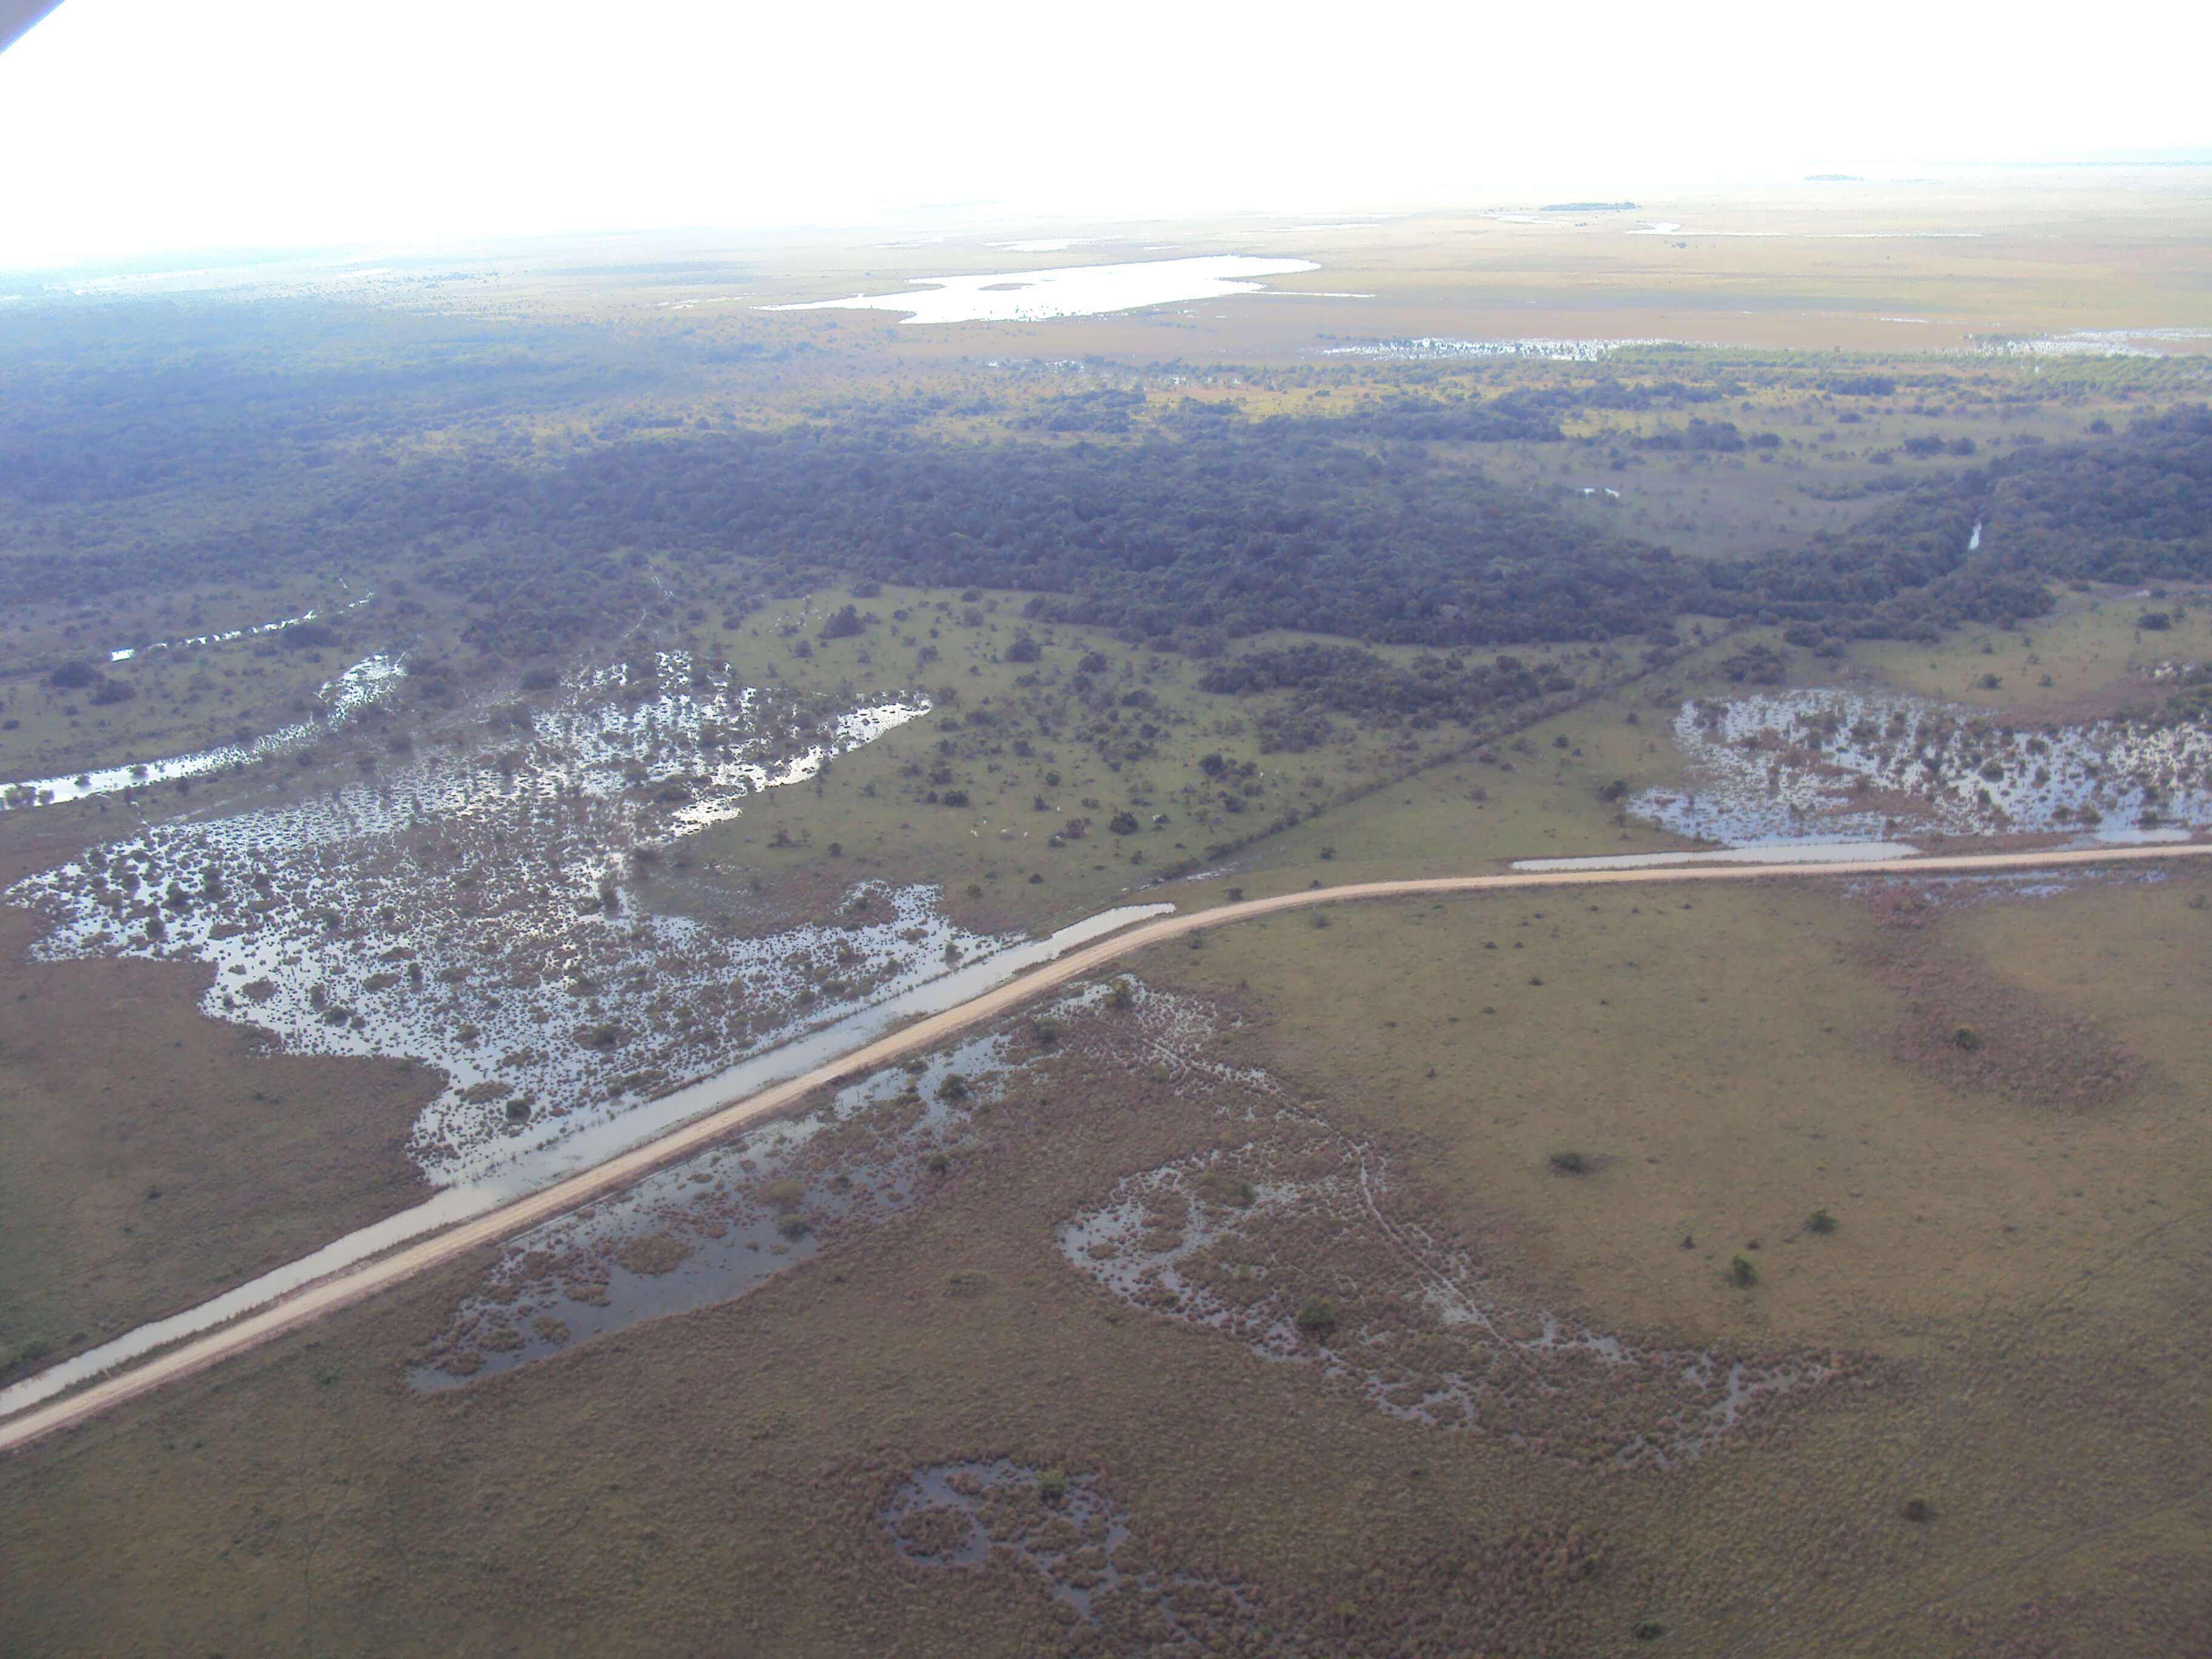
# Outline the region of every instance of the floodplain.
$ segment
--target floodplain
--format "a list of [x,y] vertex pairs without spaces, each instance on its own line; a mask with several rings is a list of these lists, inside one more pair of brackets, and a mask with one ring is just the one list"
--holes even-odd
[[[1879,839],[1929,851],[2117,847],[2212,833],[2203,478],[2203,219],[2154,175],[1352,220],[1341,225],[993,226],[941,245],[759,243],[433,278],[401,266],[337,292],[290,266],[179,301],[209,362],[261,331],[410,366],[409,389],[298,436],[287,389],[206,475],[72,471],[65,450],[175,326],[100,288],[33,292],[0,321],[22,488],[3,536],[0,1123],[0,1387],[424,1202],[619,1137],[732,1066],[757,1066],[1087,917],[1556,859]],[[1162,945],[902,1065],[853,1077],[642,1180],[9,1457],[0,1468],[0,1646],[27,1651],[1494,1654],[2146,1655],[2187,1650],[2212,1616],[2203,1279],[2212,883],[2197,860],[1984,877],[1914,872],[1375,901],[1263,916]],[[1261,289],[1083,314],[906,322],[836,296],[978,290],[1037,273],[1238,256]]]

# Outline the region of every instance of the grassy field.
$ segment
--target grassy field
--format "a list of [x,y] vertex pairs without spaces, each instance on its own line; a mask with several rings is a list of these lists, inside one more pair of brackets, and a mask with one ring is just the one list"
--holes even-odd
[[[1018,1054],[912,1206],[723,1304],[647,1322],[430,1396],[406,1372],[487,1280],[487,1261],[348,1314],[0,1467],[0,1652],[1012,1654],[1139,1650],[1146,1634],[1071,1623],[1018,1562],[946,1573],[901,1559],[880,1516],[912,1473],[997,1456],[1094,1481],[1183,1599],[1262,1610],[1232,1652],[2134,1656],[2191,1651],[2212,1621],[2207,1072],[2212,878],[2082,879],[2040,897],[1992,884],[1758,887],[1376,905],[1247,925],[1136,963],[1139,979],[1206,1012],[1213,1035],[1170,1041],[1086,1015],[1055,1048],[1026,1019],[1006,1028]],[[817,420],[844,399],[945,398],[923,434],[1060,443],[1022,426],[1042,398],[1105,383],[1299,415],[1414,391],[1487,395],[1597,379],[1729,379],[1723,402],[1576,420],[1566,441],[1437,451],[1624,533],[1735,558],[1879,511],[1882,484],[1966,462],[1904,454],[1911,438],[1972,439],[1983,460],[2202,392],[2201,362],[1993,358],[1960,350],[1985,333],[2212,324],[2202,289],[2203,204],[2142,180],[1990,191],[1811,190],[1765,203],[1644,203],[1626,219],[1522,225],[1483,214],[1419,216],[1332,233],[1261,223],[1126,228],[1127,252],[1309,252],[1324,264],[1275,298],[1054,323],[902,330],[889,314],[660,308],[727,290],[714,269],[544,276],[437,301],[517,318],[586,317],[684,365],[507,415],[461,404],[391,441],[426,452],[582,443],[604,427]],[[1780,631],[1682,621],[1680,658],[1639,675],[1644,640],[1515,650],[1606,690],[1513,732],[1396,728],[1338,717],[1313,748],[1262,742],[1291,700],[1201,692],[1201,665],[1019,615],[1027,594],[884,587],[672,561],[637,549],[663,596],[610,627],[605,652],[680,648],[828,705],[920,690],[933,709],[632,872],[635,901],[745,929],[819,920],[860,881],[931,884],[965,927],[1043,929],[1133,896],[1179,902],[1680,843],[1623,813],[1628,794],[1682,777],[1668,727],[1684,699],[1741,694],[1723,661]],[[197,1012],[203,978],[178,964],[33,962],[27,916],[0,915],[0,1376],[220,1288],[420,1195],[400,1141],[438,1080],[403,1061],[286,1058]],[[1529,1449],[1570,1407],[1532,1398],[1463,1433],[1393,1417],[1313,1363],[1264,1360],[1174,1302],[1114,1295],[1060,1247],[1058,1230],[1164,1170],[1267,1167],[1285,1189],[1325,1176],[1340,1145],[1389,1170],[1375,1224],[1303,1211],[1262,1273],[1334,1275],[1329,1319],[1426,1318],[1374,1236],[1449,1240],[1518,1320],[1542,1309],[1650,1352],[1785,1358],[1827,1375],[1676,1468],[1614,1466],[1574,1436]],[[489,742],[477,702],[518,697],[522,665],[462,641],[458,595],[363,611],[337,647],[241,641],[114,665],[136,696],[97,704],[40,683],[51,659],[288,616],[335,597],[310,555],[281,589],[150,592],[9,617],[0,772],[9,779],[175,751],[284,724],[345,661],[396,643],[453,662],[464,713],[419,699],[293,767],[172,799],[0,817],[0,876],[9,881],[137,820],[318,794],[412,738]],[[2024,629],[1790,655],[1788,684],[1894,689],[2027,722],[2083,720],[2157,702],[2159,666],[2208,656],[2203,595],[2094,589]],[[890,289],[915,276],[1058,264],[976,242],[790,247],[750,301]],[[1594,363],[1389,363],[1317,355],[1332,343],[1425,335],[1713,341]],[[1782,440],[1767,453],[1695,459],[1635,446],[1692,413]],[[1843,398],[1820,384],[1839,368],[1895,370],[1896,394]],[[1232,1108],[1261,1068],[1297,1134]]]
[[252,1030],[208,1019],[198,1010],[205,975],[179,965],[125,961],[37,963],[25,958],[38,928],[25,912],[0,909],[0,970],[11,994],[0,1001],[0,1136],[10,1149],[0,1171],[0,1377],[191,1304],[428,1194],[403,1144],[416,1113],[439,1088],[434,1075],[402,1060],[330,1060],[265,1054]]
[[[1530,899],[1343,911],[1324,929],[1278,921],[1137,964],[1146,982],[1184,984],[1233,1018],[1206,1056],[1265,1065],[1307,1105],[1393,1152],[1407,1220],[1464,1235],[1488,1273],[1601,1324],[1673,1340],[1856,1354],[1858,1377],[1689,1467],[1620,1474],[1392,1419],[1221,1338],[1122,1304],[1068,1270],[1052,1232],[1126,1174],[1219,1142],[1206,1097],[1083,1045],[1022,1072],[936,1200],[724,1306],[653,1323],[444,1395],[410,1395],[400,1366],[471,1282],[465,1273],[365,1310],[0,1469],[0,1631],[33,1651],[118,1651],[156,1645],[400,1652],[472,1645],[604,1651],[1081,1652],[1026,1569],[931,1575],[896,1560],[873,1517],[908,1469],[952,1457],[998,1455],[1098,1476],[1151,1555],[1206,1582],[1243,1585],[1313,1652],[1406,1652],[1390,1618],[1532,1536],[1595,1568],[1499,1575],[1456,1638],[1501,1654],[1628,1652],[1648,1622],[1692,1652],[2130,1654],[2177,1651],[2204,1613],[2206,1409],[2201,1392],[2205,1132],[2183,1079],[2209,1058],[2189,998],[2212,969],[2200,878],[2149,885],[2092,884],[2048,902],[1942,909],[1916,927],[1818,884],[1601,908]],[[2002,1042],[2056,1018],[2081,1020],[2133,1058],[2126,1081],[2087,1098],[2008,1066]],[[1904,1032],[1918,1015],[1990,1031],[1972,1073]],[[2130,998],[2082,948],[2106,939],[2171,989]],[[1733,1255],[1757,1264],[1749,1289],[1729,1281]],[[98,1550],[128,1515],[133,1549]],[[100,1553],[99,1594],[76,1564]]]
[[[1291,707],[1291,693],[1235,697],[1198,690],[1202,665],[1127,647],[1097,629],[1022,623],[1018,596],[890,588],[862,601],[835,588],[775,607],[732,629],[705,629],[695,648],[727,658],[743,678],[817,693],[920,690],[936,705],[932,716],[894,730],[836,763],[820,786],[769,792],[740,818],[697,836],[685,848],[697,878],[657,881],[650,902],[701,909],[727,903],[757,878],[769,899],[787,890],[808,904],[864,878],[941,884],[949,912],[971,927],[1039,927],[1085,915],[1179,865],[1220,861],[1209,849],[1259,835],[1289,812],[1323,814],[1300,829],[1334,823],[1344,809],[1322,810],[1470,743],[1464,727],[1389,730],[1332,716],[1330,739],[1311,749],[1270,753],[1261,746],[1265,718]],[[1536,647],[1517,654],[1589,678],[1606,671],[1578,647]],[[821,625],[848,602],[883,620],[861,635],[826,641]],[[1008,661],[1006,650],[1018,636],[1034,640],[1036,661]],[[1292,641],[1295,635],[1266,635],[1237,643],[1238,653]],[[1411,649],[1382,647],[1377,654],[1404,662]],[[1111,824],[1125,812],[1136,827],[1116,834]],[[1077,818],[1089,824],[1079,838],[1065,833]],[[1222,797],[1234,791],[1242,810],[1227,811]]]
[[[556,316],[573,312],[713,331],[741,321],[857,348],[892,340],[907,362],[1124,355],[1201,362],[1291,358],[1316,337],[1656,337],[1820,351],[1954,351],[1979,335],[2208,324],[2196,276],[2207,231],[2201,189],[2187,170],[2096,170],[1917,181],[1812,184],[1759,198],[1644,199],[1626,213],[1552,214],[1537,203],[1394,216],[1327,227],[1249,216],[1218,222],[1052,226],[1048,234],[1096,238],[1073,252],[1021,254],[990,246],[1007,233],[967,227],[901,243],[878,236],[776,239],[774,246],[682,249],[686,263],[561,282],[538,275],[507,285],[504,307]],[[748,315],[740,304],[663,308],[733,291],[715,264],[742,271],[751,303],[887,292],[934,276],[1230,252],[1311,258],[1322,269],[1269,280],[1279,297],[1048,322],[901,329],[893,313],[864,311]],[[1661,222],[1681,226],[1674,235],[1629,234]],[[463,293],[448,302],[500,315]]]
[[[2028,720],[2077,720],[2109,715],[2130,708],[2141,714],[2154,713],[2166,694],[2154,676],[2162,665],[2200,663],[2212,656],[2212,617],[2205,611],[2205,589],[2160,586],[2157,597],[2137,597],[2140,590],[2106,588],[2064,595],[2057,614],[2024,624],[2017,632],[1966,629],[1936,649],[1900,641],[1859,641],[1850,646],[1845,660],[1889,687]],[[2153,611],[2171,619],[2164,629],[2145,629],[2140,619]]]
[[[21,623],[0,659],[0,780],[9,782],[181,754],[252,738],[296,722],[319,708],[318,690],[366,656],[391,646],[416,643],[426,635],[429,608],[414,603],[405,613],[387,596],[338,616],[331,639],[309,645],[282,629],[231,641],[149,649],[150,643],[262,625],[316,609],[327,617],[350,600],[335,582],[301,580],[270,590],[119,596],[112,604],[58,610]],[[46,666],[88,663],[100,678],[88,688],[57,688],[49,683]],[[138,647],[132,659],[111,663],[111,651]]]

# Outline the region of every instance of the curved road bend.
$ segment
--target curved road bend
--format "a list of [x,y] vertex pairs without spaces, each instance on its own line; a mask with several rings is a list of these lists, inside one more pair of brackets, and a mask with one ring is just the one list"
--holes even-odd
[[330,1315],[498,1240],[598,1198],[849,1075],[873,1071],[1146,947],[1196,932],[1285,911],[1349,901],[1564,887],[1765,880],[1806,876],[1838,877],[1995,873],[2212,855],[2212,842],[2079,850],[1934,856],[1888,860],[1560,871],[1369,882],[1290,892],[1146,921],[875,1041],[830,1063],[712,1110],[607,1162],[385,1256],[356,1265],[72,1394],[27,1410],[0,1425],[2,1455]]

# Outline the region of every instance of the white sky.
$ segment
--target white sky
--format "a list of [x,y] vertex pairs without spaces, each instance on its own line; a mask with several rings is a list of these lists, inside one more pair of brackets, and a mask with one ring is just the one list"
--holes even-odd
[[997,216],[1159,216],[1244,210],[1308,212],[1655,192],[1654,188],[1936,162],[2068,159],[2130,150],[2212,147],[2212,5],[2002,6],[1953,1],[1656,4],[1348,3],[956,0],[944,6],[555,0],[69,0],[0,60],[0,269],[195,248],[434,242],[563,230],[858,223],[935,204],[990,205]]

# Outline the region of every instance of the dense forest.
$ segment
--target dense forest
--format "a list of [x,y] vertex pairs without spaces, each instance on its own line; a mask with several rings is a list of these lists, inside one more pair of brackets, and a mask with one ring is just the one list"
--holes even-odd
[[2050,577],[2129,582],[2212,577],[2212,409],[2200,404],[2134,422],[2125,441],[2046,450],[2016,458],[1996,471],[1986,542],[1999,543],[2008,564]]
[[[1018,592],[1032,619],[1100,624],[1131,641],[1212,658],[1230,641],[1278,628],[1446,650],[1637,635],[1685,613],[1786,623],[1801,641],[1932,635],[1960,622],[2008,623],[2048,610],[2050,580],[2212,577],[2212,411],[2185,405],[2089,444],[2046,446],[1898,483],[1866,517],[1749,559],[1719,562],[1600,529],[1538,494],[1485,476],[1481,445],[1563,442],[1561,422],[1579,410],[1685,410],[1744,389],[1669,379],[1367,400],[1338,413],[1249,418],[1216,401],[1150,399],[1124,388],[1030,399],[1001,439],[939,436],[927,418],[941,399],[854,398],[775,430],[606,410],[616,393],[699,373],[700,351],[616,343],[588,330],[460,333],[400,320],[373,362],[336,325],[289,316],[288,333],[244,307],[170,351],[160,311],[122,308],[40,335],[0,338],[0,497],[14,521],[0,565],[0,599],[15,602],[270,575],[301,561],[394,571],[467,602],[470,638],[489,653],[526,659],[574,647],[648,595],[741,605],[746,582],[790,585],[827,576]],[[1640,441],[1725,457],[1763,441],[1703,416]],[[1306,658],[1283,669],[1334,699],[1356,696],[1347,677]],[[591,410],[557,442],[531,435],[520,419]],[[1883,396],[1886,383],[1844,377],[1832,394]]]

